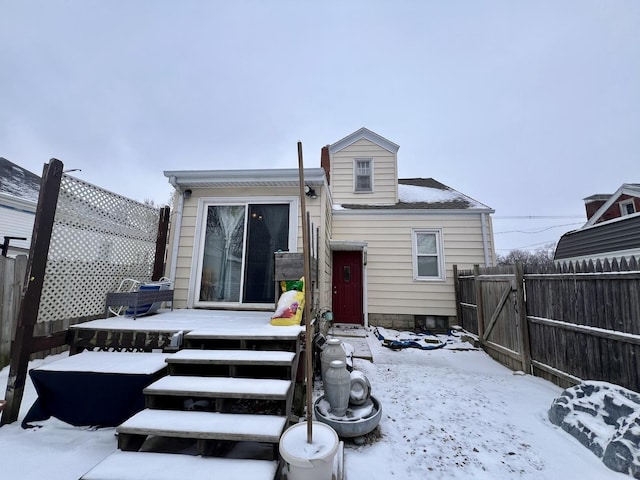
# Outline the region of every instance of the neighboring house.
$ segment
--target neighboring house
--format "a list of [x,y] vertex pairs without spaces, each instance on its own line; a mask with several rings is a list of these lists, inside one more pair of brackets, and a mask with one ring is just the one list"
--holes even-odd
[[599,194],[590,196],[584,199],[587,218],[586,224],[579,229],[564,234],[560,239],[556,248],[554,259],[557,263],[587,260],[608,260],[636,257],[640,260],[640,184],[634,183],[623,184],[614,194]]
[[[305,182],[308,187],[306,202],[311,233],[311,249],[318,260],[317,309],[332,309],[336,322],[414,329],[414,325],[446,327],[456,319],[453,264],[467,270],[475,264],[494,265],[495,257],[490,208],[430,178],[398,179],[397,145],[367,129],[363,128],[321,150],[321,168],[305,168]],[[164,171],[177,192],[172,222],[167,275],[175,280],[175,306],[191,308],[273,309],[274,295],[273,272],[273,253],[279,250],[297,252],[302,250],[298,169]]]
[[0,244],[4,243],[4,237],[17,237],[26,238],[26,240],[18,240],[12,239],[9,244],[7,256],[14,256],[18,254],[28,254],[29,252],[34,221],[40,186],[40,177],[0,156]]

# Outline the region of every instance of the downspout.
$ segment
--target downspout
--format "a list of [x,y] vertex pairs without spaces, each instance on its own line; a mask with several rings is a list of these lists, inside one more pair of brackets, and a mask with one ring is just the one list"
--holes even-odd
[[481,212],[481,227],[482,235],[483,249],[485,265],[486,267],[490,267],[489,250],[486,223],[486,214]]
[[176,193],[178,194],[178,203],[175,223],[173,235],[173,240],[171,256],[170,279],[175,283],[175,278],[177,267],[177,261],[179,246],[179,242],[182,219],[183,215],[184,199],[184,194],[181,189],[178,188],[175,183],[175,177],[171,177],[170,182],[176,189]]

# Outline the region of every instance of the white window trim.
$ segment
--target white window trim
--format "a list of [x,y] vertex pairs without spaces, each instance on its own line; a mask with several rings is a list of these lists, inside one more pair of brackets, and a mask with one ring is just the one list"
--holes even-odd
[[[629,215],[635,213],[637,213],[635,208],[635,204],[633,199],[629,199],[624,201],[619,202],[621,214],[623,216]],[[634,212],[630,213],[628,213],[626,209],[627,205],[632,205],[633,207]]]
[[[203,197],[198,199],[198,205],[196,217],[196,226],[194,236],[194,244],[192,253],[191,272],[187,305],[188,308],[222,306],[264,307],[266,304],[250,304],[239,302],[205,302],[198,300],[198,295],[202,273],[202,260],[204,253],[204,239],[206,232],[204,225],[209,206],[218,205],[222,206],[239,205],[258,204],[288,203],[290,207],[288,246],[290,252],[297,252],[298,231],[299,201],[298,197],[274,197],[260,196],[251,198],[217,197]],[[244,273],[244,258],[243,260],[242,270]],[[245,232],[247,219],[245,214]]]
[[[374,159],[371,157],[355,157],[353,163],[353,192],[356,194],[369,194],[374,192]],[[357,190],[357,161],[369,161],[370,167],[371,190]]]
[[[413,275],[414,281],[446,281],[443,236],[443,232],[441,228],[414,228],[412,231],[412,253]],[[417,241],[417,236],[420,234],[431,234],[436,236],[436,244],[438,263],[438,267],[439,275],[431,277],[418,276],[418,264],[417,260],[418,256]]]

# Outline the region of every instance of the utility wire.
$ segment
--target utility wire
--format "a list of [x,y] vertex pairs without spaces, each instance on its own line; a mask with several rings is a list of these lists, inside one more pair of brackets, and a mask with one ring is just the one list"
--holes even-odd
[[527,234],[532,233],[539,233],[556,228],[577,225],[581,225],[585,222],[576,222],[574,223],[562,224],[556,225],[541,229],[537,230],[531,230],[527,231],[521,230],[517,230],[498,232],[494,232],[494,235],[500,234],[519,233]]
[[558,243],[554,240],[549,240],[551,241],[548,241],[532,244],[519,247],[511,248],[501,248],[495,250],[505,251],[520,250],[538,246],[542,246],[550,244],[553,244]]

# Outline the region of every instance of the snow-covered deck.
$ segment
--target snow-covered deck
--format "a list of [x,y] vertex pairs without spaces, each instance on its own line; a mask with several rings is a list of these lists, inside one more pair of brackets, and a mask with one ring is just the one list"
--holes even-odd
[[231,336],[251,334],[261,336],[289,337],[300,333],[304,330],[304,326],[274,326],[270,324],[272,312],[256,311],[181,309],[174,310],[163,310],[156,314],[148,316],[134,318],[126,317],[113,317],[95,320],[71,326],[70,330],[85,329],[120,331],[139,331],[190,332],[198,330],[205,330],[209,333],[214,333]]

